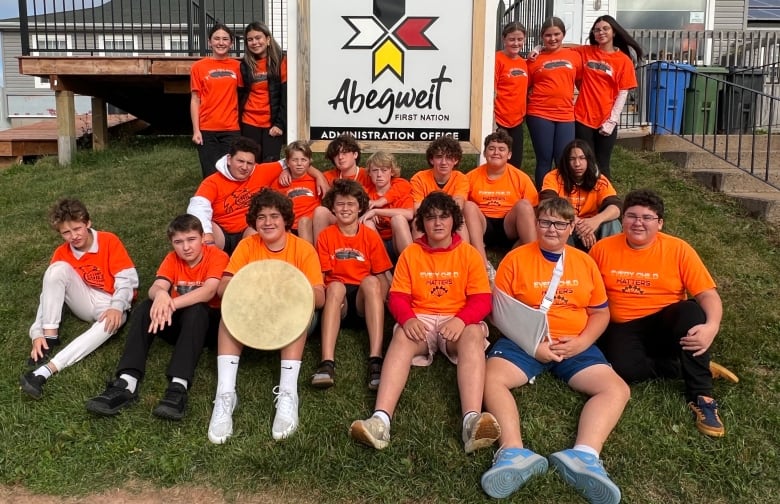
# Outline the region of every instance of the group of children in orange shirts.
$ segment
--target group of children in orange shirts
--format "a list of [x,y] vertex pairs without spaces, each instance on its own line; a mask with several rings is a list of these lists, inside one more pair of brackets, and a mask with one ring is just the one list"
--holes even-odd
[[[272,258],[288,262],[302,270],[312,286],[321,326],[321,361],[310,380],[313,387],[326,388],[335,385],[335,349],[341,323],[357,320],[369,334],[368,388],[377,391],[376,409],[370,418],[353,422],[348,432],[356,441],[381,449],[389,445],[390,422],[413,365],[429,365],[437,351],[456,364],[462,412],[462,438],[466,453],[501,442],[493,466],[481,477],[484,491],[495,498],[508,496],[548,467],[548,460],[523,446],[516,403],[511,392],[547,369],[589,398],[582,413],[575,446],[549,456],[564,478],[591,500],[620,501],[620,491],[601,466],[598,453],[629,399],[628,382],[682,375],[697,428],[709,436],[723,436],[724,431],[712,393],[712,376],[737,377],[710,360],[708,350],[718,330],[722,309],[713,280],[691,246],[662,232],[664,202],[650,190],[632,191],[623,204],[623,232],[597,241],[592,235],[600,227],[593,216],[621,206],[608,182],[588,174],[593,154],[585,144],[572,144],[558,167],[539,196],[527,175],[508,164],[513,140],[501,130],[485,138],[486,163],[465,174],[456,169],[463,154],[457,141],[447,137],[433,141],[426,152],[430,167],[405,182],[391,154],[375,153],[361,169],[359,144],[349,135],[336,139],[327,151],[335,167],[321,175],[311,164],[311,152],[303,141],[288,145],[285,161],[256,164],[257,145],[240,137],[217,165],[217,173],[205,179],[190,202],[189,213],[172,220],[167,232],[173,249],[160,266],[146,300],[133,311],[124,353],[104,392],[86,401],[88,411],[112,416],[137,400],[149,347],[156,334],[176,345],[167,372],[170,383],[153,414],[173,421],[184,417],[189,387],[204,344],[216,334],[218,384],[207,438],[221,444],[232,435],[238,365],[243,347],[219,319],[219,299],[235,273],[248,262]],[[52,208],[49,223],[64,239],[45,274],[38,315],[30,331],[32,369],[19,379],[22,390],[39,399],[50,376],[92,352],[124,323],[139,284],[133,263],[116,235],[92,229],[87,209],[77,200],[63,199]],[[280,384],[274,388],[276,411],[271,433],[275,439],[285,439],[298,428],[298,378],[305,344],[314,324],[281,351]],[[509,311],[544,309],[547,330],[529,351],[510,328],[489,348],[487,318],[493,309],[494,323],[507,312],[495,309],[498,297],[511,300]],[[54,356],[62,305],[93,325]],[[495,271],[485,256],[484,243],[510,250]],[[396,322],[389,348],[383,358],[385,301]],[[573,235],[580,233],[582,251],[570,245]],[[514,332],[527,333],[531,328],[520,322]],[[596,191],[581,191],[584,178]]]
[[[551,454],[549,462],[591,502],[619,503],[621,492],[602,467],[598,454],[631,396],[627,382],[682,376],[697,429],[710,436],[725,434],[712,393],[712,377],[722,376],[736,382],[734,374],[710,360],[709,348],[719,328],[722,308],[714,282],[694,250],[685,241],[663,234],[664,202],[650,190],[632,191],[622,204],[608,178],[598,170],[591,142],[575,140],[563,146],[556,168],[535,183],[511,161],[523,145],[512,145],[524,118],[497,105],[498,130],[484,139],[485,163],[465,173],[458,169],[463,153],[458,142],[446,136],[433,141],[425,152],[429,167],[405,180],[392,154],[377,152],[360,168],[361,148],[350,135],[332,141],[326,153],[334,168],[322,173],[313,164],[308,143],[295,140],[284,149],[284,160],[260,163],[262,148],[233,129],[201,121],[213,104],[198,76],[230,77],[221,68],[193,69],[193,140],[200,145],[201,162],[212,163],[208,144],[231,140],[227,155],[213,159],[214,173],[204,178],[184,214],[173,219],[166,232],[174,250],[165,257],[145,300],[132,313],[124,352],[104,392],[88,400],[85,408],[98,415],[114,415],[137,400],[151,341],[158,335],[175,345],[167,372],[169,385],[153,413],[161,418],[180,420],[186,412],[187,396],[202,349],[210,339],[217,344],[217,388],[207,436],[212,443],[223,443],[232,435],[238,366],[243,347],[219,318],[220,299],[234,275],[248,262],[275,258],[297,266],[312,286],[321,334],[321,359],[310,380],[316,389],[335,385],[337,340],[343,322],[366,328],[369,344],[366,385],[378,394],[372,416],[351,423],[350,437],[379,450],[389,445],[391,420],[413,365],[427,366],[438,351],[456,365],[462,413],[461,433],[466,453],[501,442],[493,463],[480,480],[485,493],[497,498],[509,496],[549,466],[548,459],[524,447],[513,391],[547,370],[586,396],[574,447]],[[21,390],[38,399],[47,380],[55,373],[83,358],[114,334],[126,320],[140,282],[132,261],[116,235],[92,229],[89,213],[79,200],[63,199],[50,210],[50,226],[64,238],[44,276],[40,307],[31,331],[30,370],[20,377]],[[279,386],[274,388],[276,412],[271,431],[274,439],[285,439],[298,429],[298,381],[305,344],[315,322],[281,351]],[[271,143],[284,132],[274,120],[286,72],[273,47],[262,25],[249,25],[246,32],[249,51],[265,55],[249,67],[277,75],[261,108],[272,110],[251,130]],[[92,326],[54,355],[63,303]],[[217,28],[209,38],[216,55],[226,55],[233,35]],[[385,305],[396,320],[391,341],[384,356]],[[492,313],[494,325],[507,328],[491,347],[486,318]],[[512,249],[495,269],[486,248]],[[507,46],[523,45],[516,28],[503,35]],[[507,324],[503,317],[544,322],[538,334],[526,322]],[[609,19],[601,19],[594,30],[601,34],[614,29]],[[500,57],[496,68],[509,69],[512,58]],[[605,127],[611,115],[596,131],[612,137]]]

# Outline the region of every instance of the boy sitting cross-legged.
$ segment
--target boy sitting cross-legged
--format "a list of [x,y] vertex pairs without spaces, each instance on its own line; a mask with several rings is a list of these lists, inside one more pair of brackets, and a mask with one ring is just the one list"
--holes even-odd
[[327,388],[334,385],[336,341],[342,320],[351,314],[365,319],[369,338],[368,388],[374,390],[378,389],[381,374],[384,315],[384,302],[389,286],[388,272],[393,267],[379,234],[358,221],[359,217],[368,209],[368,195],[358,182],[351,180],[336,180],[322,203],[334,213],[336,223],[322,230],[317,241],[317,250],[327,286],[321,326],[322,350],[322,360],[312,378],[312,385],[319,388]]
[[455,232],[463,223],[462,212],[453,197],[436,190],[423,199],[415,218],[415,225],[424,235],[403,251],[398,261],[390,290],[389,307],[397,322],[384,364],[373,417],[353,422],[349,431],[351,437],[357,441],[377,449],[384,449],[390,441],[390,422],[407,380],[412,365],[429,366],[437,349],[456,365],[462,413],[462,437],[466,453],[491,445],[500,436],[500,428],[491,413],[481,413],[488,329],[483,320],[491,311],[491,293],[486,271],[478,252]]
[[117,367],[116,378],[110,382],[103,393],[87,401],[85,409],[100,415],[114,415],[137,400],[140,381],[144,378],[147,357],[151,345],[156,335],[175,346],[166,372],[170,382],[163,398],[152,412],[159,417],[174,420],[183,418],[187,402],[187,391],[192,382],[195,369],[207,339],[215,340],[220,301],[216,295],[219,282],[228,260],[227,254],[213,245],[204,244],[203,228],[197,217],[185,214],[177,217],[168,225],[167,234],[174,250],[167,255],[158,269],[155,281],[149,289],[149,298],[138,306],[133,313],[124,351]]

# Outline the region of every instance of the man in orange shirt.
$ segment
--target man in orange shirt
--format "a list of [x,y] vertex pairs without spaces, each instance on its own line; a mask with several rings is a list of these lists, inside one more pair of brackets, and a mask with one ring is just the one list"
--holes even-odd
[[[294,221],[293,206],[289,198],[275,191],[266,188],[252,197],[246,219],[248,224],[258,232],[240,241],[232,255],[218,287],[217,294],[221,297],[234,275],[244,266],[254,261],[272,259],[288,262],[300,270],[308,279],[313,289],[315,309],[323,308],[325,299],[324,284],[316,251],[312,245],[289,232]],[[236,384],[240,356],[243,350],[243,344],[236,340],[221,320],[218,331],[218,353],[217,362],[218,380],[214,406],[208,429],[208,439],[216,444],[224,443],[233,433],[233,412],[237,405]],[[276,412],[272,427],[272,437],[276,440],[287,438],[294,433],[298,426],[298,400],[297,384],[305,342],[312,325],[296,339],[280,350],[280,383],[274,389]]]
[[[485,406],[497,419],[501,427],[500,450],[495,454],[493,466],[482,475],[481,484],[486,493],[495,498],[504,498],[523,486],[530,477],[546,472],[548,460],[523,446],[517,402],[511,390],[531,382],[545,371],[549,371],[574,390],[588,396],[581,412],[574,447],[550,454],[549,459],[564,479],[593,502],[618,504],[621,492],[601,466],[600,452],[608,436],[617,423],[630,396],[629,386],[612,370],[602,353],[594,344],[610,321],[605,289],[597,267],[587,254],[566,244],[573,229],[574,210],[567,200],[555,197],[541,202],[537,210],[537,241],[517,248],[508,253],[501,262],[496,275],[494,296],[506,295],[533,309],[539,309],[543,300],[551,300],[547,293],[559,262],[562,269],[546,316],[549,330],[532,355],[508,337],[503,335],[489,350],[485,383]],[[501,310],[495,309],[493,317],[500,316]],[[532,330],[529,325],[517,331]]]
[[148,298],[133,310],[124,351],[117,367],[116,378],[111,380],[103,393],[87,401],[85,409],[99,415],[114,415],[138,400],[138,388],[145,375],[147,356],[156,335],[175,346],[167,371],[170,382],[164,396],[153,411],[153,415],[170,420],[181,420],[184,416],[188,397],[187,392],[192,383],[194,371],[207,340],[215,340],[217,326],[220,318],[220,299],[216,295],[219,282],[229,257],[213,245],[204,245],[202,225],[196,216],[185,214],[177,217],[169,224],[167,232],[173,251],[168,253],[158,269],[155,281],[149,289]]
[[454,199],[442,192],[435,190],[424,199],[417,212],[415,224],[424,235],[403,251],[397,264],[387,305],[397,321],[385,360],[373,415],[365,420],[356,420],[350,427],[350,436],[357,441],[377,449],[384,449],[390,441],[390,421],[407,381],[411,365],[430,366],[437,349],[456,365],[462,413],[462,438],[466,453],[491,445],[500,434],[495,418],[488,413],[482,413],[482,400],[488,329],[483,320],[490,311],[491,295],[487,276],[478,254],[472,246],[464,242],[455,231],[462,223],[462,214]]
[[484,144],[486,163],[470,171],[467,175],[469,186],[469,201],[464,208],[464,216],[471,242],[480,254],[491,278],[494,273],[493,267],[488,261],[485,250],[485,246],[497,246],[510,249],[516,242],[523,244],[532,242],[536,239],[534,207],[538,204],[538,193],[529,176],[517,168],[507,163],[513,148],[512,139],[503,129],[488,135],[485,139]]
[[[598,265],[605,284],[610,305],[611,322],[598,343],[616,371],[629,383],[658,378],[682,377],[685,383],[685,395],[699,431],[710,436],[720,437],[726,433],[718,413],[718,406],[712,397],[712,372],[709,349],[719,330],[722,314],[722,304],[714,281],[694,249],[683,240],[661,232],[664,222],[664,202],[655,192],[644,188],[629,193],[623,202],[623,233],[611,236],[596,243],[589,253]],[[734,374],[715,364],[716,375],[721,368],[725,377],[736,381]]]
[[[241,239],[255,233],[254,229],[247,225],[246,218],[249,203],[253,195],[265,187],[269,186],[283,174],[285,167],[282,162],[276,161],[260,164],[254,163],[260,154],[256,142],[244,137],[239,137],[233,142],[227,155],[219,159],[216,164],[217,172],[207,177],[200,185],[188,204],[187,213],[194,215],[200,219],[205,232],[206,243],[215,245],[230,255]],[[309,167],[307,172],[322,180],[322,174],[315,167]]]
[[384,301],[389,287],[389,274],[392,264],[379,234],[358,221],[359,217],[368,209],[368,196],[362,186],[354,180],[335,180],[333,186],[323,199],[323,204],[334,213],[337,223],[328,227],[318,236],[317,247],[320,264],[326,280],[326,296],[321,322],[321,361],[312,378],[312,385],[318,388],[328,388],[334,385],[336,343],[342,320],[354,323],[356,315],[365,321],[369,341],[368,388],[375,391],[379,385],[383,358]]
[[[323,173],[328,185],[339,179],[350,179],[358,182],[368,191],[373,185],[365,168],[360,167],[361,148],[353,136],[345,133],[330,142],[326,151],[326,157],[333,163],[333,168]],[[319,207],[314,211],[313,222],[314,244],[320,232],[327,227],[335,223],[335,218],[329,209],[324,207]]]
[[[77,362],[96,349],[112,336],[125,322],[139,283],[137,271],[121,240],[113,233],[93,230],[89,213],[81,201],[74,199],[61,199],[49,211],[49,224],[65,240],[54,252],[43,277],[40,301],[35,321],[29,331],[32,347],[28,364],[37,368],[20,376],[20,387],[26,393],[36,399],[42,398],[44,384],[52,375]],[[72,313],[82,320],[92,322],[91,326],[46,362],[54,347],[60,344],[59,329],[64,304],[68,305]]]

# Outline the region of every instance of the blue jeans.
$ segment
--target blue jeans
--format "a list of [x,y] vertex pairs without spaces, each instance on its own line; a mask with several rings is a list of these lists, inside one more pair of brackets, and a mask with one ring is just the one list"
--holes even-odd
[[557,164],[565,146],[575,139],[575,133],[574,122],[557,122],[534,116],[526,116],[526,121],[536,157],[535,182],[537,189],[541,189],[544,177],[550,171],[553,164]]

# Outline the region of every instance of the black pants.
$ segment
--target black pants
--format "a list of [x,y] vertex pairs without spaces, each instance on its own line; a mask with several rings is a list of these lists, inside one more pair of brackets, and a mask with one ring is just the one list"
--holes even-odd
[[147,299],[135,308],[132,314],[124,351],[117,368],[117,376],[126,373],[140,380],[144,378],[148,352],[156,335],[174,346],[173,353],[166,373],[169,379],[175,377],[186,379],[191,384],[196,367],[207,338],[216,339],[216,332],[219,321],[219,310],[211,308],[206,303],[200,303],[176,310],[173,314],[172,324],[154,334],[147,331],[151,322],[150,311],[152,300]]
[[276,161],[280,159],[281,150],[285,145],[285,135],[275,136],[271,136],[269,132],[271,128],[261,128],[241,123],[241,135],[254,140],[260,146],[261,152],[258,162],[265,162]]
[[594,129],[587,126],[579,122],[575,122],[575,138],[582,140],[587,142],[594,152],[599,169],[601,173],[611,180],[611,174],[610,163],[611,155],[615,145],[617,137],[617,125],[610,136],[605,136],[600,134],[598,128]]
[[522,169],[523,149],[523,121],[521,123],[513,127],[506,127],[499,124],[497,128],[504,130],[512,139],[513,144],[512,147],[512,154],[508,162],[512,165],[519,169]]
[[687,401],[695,401],[698,395],[712,396],[712,377],[709,369],[710,355],[708,351],[697,357],[691,352],[682,350],[679,341],[690,328],[706,321],[705,313],[694,300],[686,300],[668,306],[656,313],[642,318],[623,323],[610,322],[605,332],[596,342],[616,371],[628,384],[656,378],[683,378],[685,385],[685,393]]
[[201,131],[203,144],[197,146],[203,179],[216,172],[215,164],[220,158],[228,153],[230,147],[234,140],[240,136],[240,131]]

